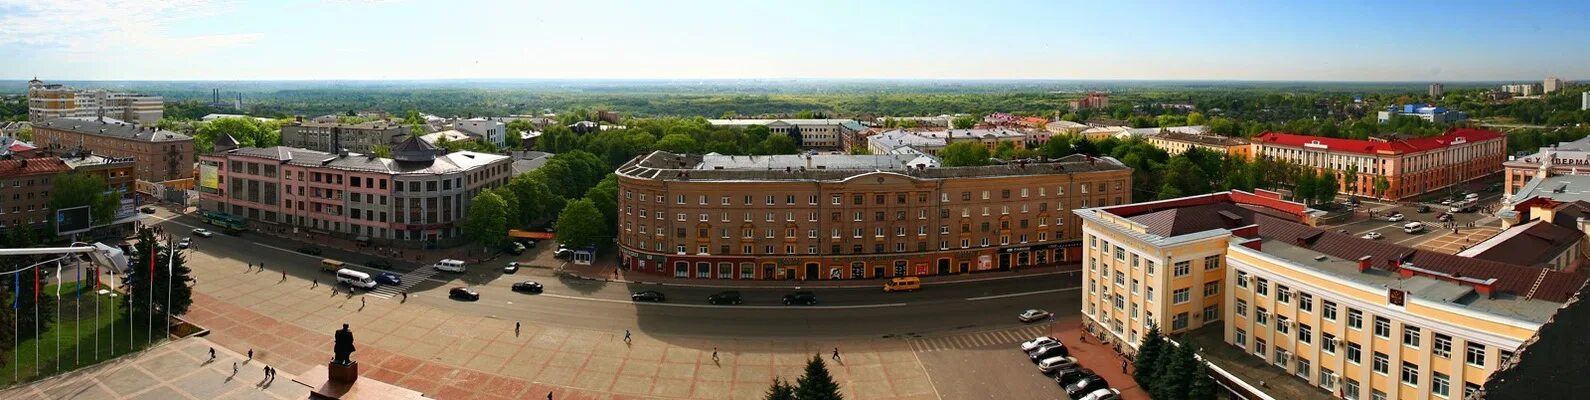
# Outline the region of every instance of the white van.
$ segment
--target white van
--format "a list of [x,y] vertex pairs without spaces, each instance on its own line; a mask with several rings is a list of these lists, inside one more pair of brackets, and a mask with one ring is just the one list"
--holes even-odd
[[374,288],[377,284],[368,274],[350,269],[341,269],[336,272],[337,279],[339,283],[345,284],[355,288],[370,289]]
[[440,271],[451,272],[465,272],[465,264],[462,260],[448,259],[443,259],[434,264],[434,268]]
[[1405,224],[1403,227],[1404,232],[1410,234],[1423,232],[1425,229],[1424,223],[1416,221]]

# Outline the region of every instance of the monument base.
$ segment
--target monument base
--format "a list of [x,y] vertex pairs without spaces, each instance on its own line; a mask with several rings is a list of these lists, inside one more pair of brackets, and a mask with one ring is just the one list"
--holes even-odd
[[327,364],[328,374],[328,379],[335,382],[354,383],[358,378],[358,363],[355,361],[351,361],[347,364],[341,364],[334,362]]
[[331,368],[334,364],[314,366],[311,370],[297,376],[296,382],[311,388],[311,398],[343,400],[430,400],[421,393],[371,378],[360,379],[356,381],[339,381],[335,379]]

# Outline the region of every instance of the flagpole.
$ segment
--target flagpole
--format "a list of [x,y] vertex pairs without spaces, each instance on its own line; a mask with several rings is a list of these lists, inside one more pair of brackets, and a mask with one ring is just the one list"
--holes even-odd
[[167,308],[164,309],[165,323],[162,330],[162,339],[169,337],[169,330],[172,322],[171,307],[172,279],[175,257],[175,249],[173,246],[172,255],[168,259],[168,281],[167,304]]
[[[76,271],[76,292],[75,297],[76,323],[74,326],[74,336],[79,344],[81,340],[80,334],[81,312],[81,296],[83,289],[82,270],[81,259],[74,256],[74,268]],[[74,346],[75,353],[74,358],[74,368],[81,363],[81,346]]]
[[[20,301],[22,297],[21,290],[20,277],[23,271],[19,269],[14,272],[14,283],[13,287],[15,291],[13,306],[14,314],[19,317],[21,315],[20,308]],[[14,354],[14,365],[20,365],[20,339],[19,322],[20,318],[13,318],[13,326]],[[14,378],[13,383],[20,382],[20,366],[14,370]]]
[[[34,282],[35,289],[34,293],[35,297],[33,304],[34,306],[35,338],[36,339],[40,336],[39,329],[40,316],[39,315],[38,302],[41,289],[40,286],[39,268],[36,264],[33,268],[35,278]],[[34,348],[35,350],[35,360],[40,360],[39,344],[36,340]],[[35,376],[39,375],[39,363],[35,363],[34,367],[35,371]]]
[[[56,261],[57,269],[57,286],[56,290],[57,300],[56,304],[57,310],[56,316],[61,317],[61,307],[60,290],[64,283],[62,273],[62,265],[60,261]],[[60,338],[61,330],[57,330],[57,339],[54,348],[55,353],[54,357],[60,360]],[[55,362],[55,368],[53,372],[60,372],[60,364]]]

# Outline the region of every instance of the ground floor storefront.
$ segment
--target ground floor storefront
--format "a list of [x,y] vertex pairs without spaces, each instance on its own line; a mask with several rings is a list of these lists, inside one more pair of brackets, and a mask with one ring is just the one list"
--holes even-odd
[[621,267],[635,273],[678,278],[746,280],[831,280],[884,278],[914,276],[935,276],[997,271],[1008,271],[1073,262],[1080,257],[1080,242],[1074,242],[914,253],[813,256],[727,256],[660,254],[622,247],[620,257]]

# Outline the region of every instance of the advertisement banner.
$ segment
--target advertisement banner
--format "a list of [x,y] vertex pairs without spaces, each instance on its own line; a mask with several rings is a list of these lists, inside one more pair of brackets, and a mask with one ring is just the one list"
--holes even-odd
[[219,193],[219,179],[218,174],[219,164],[211,161],[201,161],[199,167],[199,175],[198,190],[208,193]]

